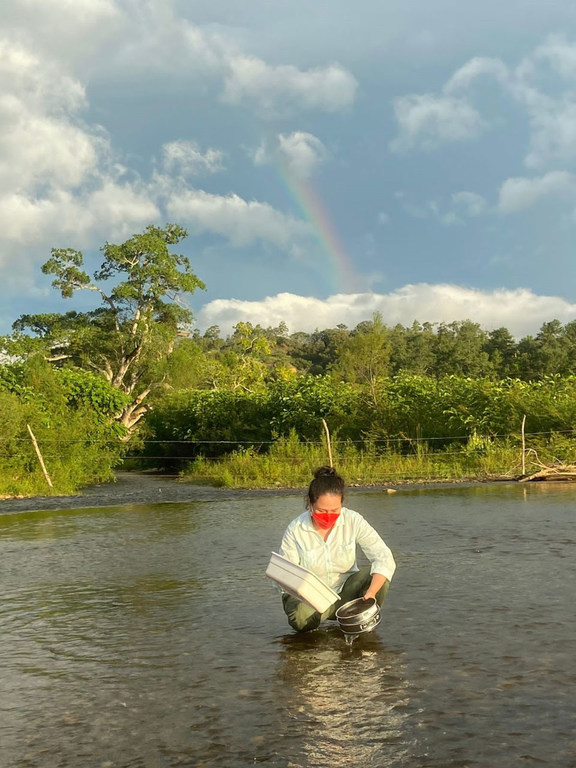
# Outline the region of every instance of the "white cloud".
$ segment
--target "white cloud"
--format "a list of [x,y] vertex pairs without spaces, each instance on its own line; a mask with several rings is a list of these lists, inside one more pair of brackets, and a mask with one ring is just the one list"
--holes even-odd
[[[516,69],[516,78],[512,86],[512,94],[527,111],[531,128],[529,150],[525,158],[526,167],[543,170],[560,166],[573,165],[576,160],[576,94],[573,89],[576,82],[576,45],[568,42],[562,38],[556,36],[550,38],[522,61]],[[550,89],[550,82],[554,83],[554,89]]]
[[[198,92],[219,92],[222,100],[228,104],[247,106],[268,117],[290,114],[303,110],[316,110],[330,113],[344,109],[354,101],[358,82],[347,69],[337,63],[305,69],[289,64],[274,66],[245,50],[241,41],[245,36],[232,24],[192,24],[186,17],[186,11],[173,0],[147,0],[141,3],[129,0],[30,0],[4,0],[10,10],[6,13],[0,7],[0,20],[15,29],[18,38],[64,62],[73,62],[89,73],[97,71],[100,76],[119,78],[162,75],[184,80]],[[193,16],[202,16],[201,8]]]
[[464,223],[467,219],[479,217],[488,210],[486,200],[479,194],[467,191],[461,191],[452,194],[448,205],[441,204],[436,200],[430,200],[420,205],[408,204],[404,205],[405,212],[413,218],[420,219],[436,218],[442,224],[448,226]]
[[[8,261],[18,257],[13,246],[17,243],[40,243],[46,238],[53,240],[63,237],[89,240],[102,235],[113,237],[158,217],[159,211],[154,200],[154,193],[134,178],[129,181],[123,178],[125,170],[115,162],[109,138],[99,126],[85,124],[80,117],[87,106],[84,86],[59,63],[46,55],[42,59],[22,45],[0,38],[0,231],[3,260]],[[36,253],[32,250],[26,255],[33,259]]]
[[165,171],[183,176],[196,176],[213,174],[224,170],[222,151],[210,148],[203,153],[195,142],[182,140],[178,140],[162,145],[162,163]]
[[[443,93],[449,96],[472,97],[472,86],[479,77],[489,78],[499,84],[512,103],[519,105],[526,113],[530,128],[529,144],[524,160],[526,167],[543,170],[573,165],[576,161],[576,94],[573,89],[576,84],[576,45],[559,36],[552,36],[521,60],[515,68],[510,68],[500,59],[476,57],[470,60],[454,73],[444,86]],[[418,144],[418,135],[412,142],[409,126],[399,138],[410,147]],[[425,123],[425,118],[416,112],[412,121],[418,126],[418,118]],[[410,102],[406,110],[410,119]]]
[[156,76],[160,74],[177,77],[179,81],[184,79],[202,90],[207,87],[213,88],[223,79],[229,58],[239,54],[234,42],[213,29],[205,28],[192,24],[176,12],[170,0],[147,0],[147,2],[137,2],[125,13],[123,21],[123,35],[119,37],[113,50],[109,66],[122,76],[135,74],[149,76],[150,72]]
[[417,148],[428,150],[436,148],[445,143],[472,140],[480,134],[484,127],[484,122],[477,111],[468,103],[462,99],[446,96],[437,96],[433,94],[413,94],[395,100],[395,113],[399,128],[399,135],[390,143],[390,149],[394,152],[402,152]]
[[266,327],[276,326],[283,320],[292,332],[335,327],[342,322],[352,329],[360,322],[370,319],[375,311],[381,312],[385,323],[390,326],[397,324],[410,325],[414,321],[439,323],[470,319],[488,331],[504,325],[516,338],[535,333],[543,323],[555,318],[565,323],[576,319],[576,306],[559,297],[537,295],[527,289],[483,291],[452,285],[415,284],[406,286],[388,294],[338,294],[324,300],[287,293],[281,293],[259,301],[215,300],[205,305],[196,315],[196,323],[201,330],[217,324],[227,334],[237,322],[246,321]]
[[0,121],[5,126],[0,138],[0,190],[32,191],[38,184],[67,188],[76,187],[87,179],[97,169],[101,140],[67,121],[40,114],[34,114],[13,100],[0,97]]
[[297,131],[290,134],[280,134],[272,141],[264,141],[253,156],[257,165],[276,163],[280,164],[291,177],[302,180],[310,177],[315,169],[327,159],[328,155],[327,151],[321,140],[308,132]]
[[559,74],[566,80],[571,81],[576,81],[576,45],[568,42],[563,36],[557,35],[552,35],[544,43],[536,48],[531,58],[534,61],[538,62],[543,61],[548,62],[552,69]]
[[563,171],[554,171],[539,177],[529,178],[525,177],[509,178],[502,184],[499,195],[498,207],[501,213],[514,213],[532,206],[544,198],[555,198],[576,202],[576,178],[573,174]]
[[328,112],[338,111],[350,105],[354,100],[357,87],[356,79],[345,69],[337,65],[303,71],[291,65],[271,66],[256,57],[242,55],[233,57],[228,61],[228,73],[225,80],[223,99],[230,104],[252,105],[262,116],[273,117],[280,115],[287,115],[300,110],[318,110]]
[[458,211],[469,217],[476,217],[481,215],[486,210],[486,200],[479,194],[467,191],[463,191],[452,194],[452,200]]
[[121,183],[109,178],[103,180],[99,188],[81,196],[77,201],[78,208],[86,210],[90,213],[86,220],[86,232],[94,231],[103,232],[105,227],[106,238],[115,239],[127,237],[132,234],[135,228],[140,228],[158,220],[160,216],[160,211],[150,191],[145,185],[136,183]]
[[[130,235],[134,230],[158,219],[160,212],[145,188],[139,190],[136,185],[118,183],[106,178],[96,190],[72,193],[68,190],[60,190],[42,198],[35,199],[24,195],[8,194],[0,197],[0,230],[5,243],[40,243],[49,239],[72,238],[79,247],[103,237],[114,239]],[[13,250],[9,248],[7,252],[9,257]]]
[[414,219],[441,218],[441,214],[439,204],[434,200],[430,200],[420,204],[406,203],[403,207],[405,212]]
[[63,62],[84,62],[116,36],[123,28],[122,12],[115,0],[21,0],[3,0],[0,4],[0,26],[7,38],[39,53]]
[[42,60],[25,48],[0,39],[0,192],[34,192],[38,185],[71,188],[81,183],[96,170],[103,147],[103,139],[98,129],[88,130],[79,122],[79,113],[86,106],[83,86],[53,62]]
[[448,95],[452,95],[468,89],[473,82],[478,78],[487,76],[495,79],[505,86],[509,81],[509,71],[505,64],[499,59],[480,57],[475,57],[469,61],[454,73],[445,85],[443,89],[444,93]]
[[31,48],[5,37],[0,37],[0,81],[2,85],[1,93],[5,96],[9,93],[15,99],[28,105],[31,110],[45,110],[59,114],[61,112],[77,112],[86,106],[86,99],[83,85],[74,77],[56,59],[38,56]]
[[309,226],[300,220],[277,211],[271,205],[257,201],[247,201],[235,194],[224,196],[213,194],[200,190],[186,190],[174,193],[168,198],[166,206],[169,216],[181,222],[197,234],[208,232],[226,237],[235,247],[243,247],[259,241],[287,251],[292,252],[297,243],[311,234]]
[[533,130],[530,141],[530,149],[524,161],[529,168],[544,169],[559,162],[563,164],[572,164],[576,159],[576,102],[568,103],[562,102],[537,110],[531,119]]

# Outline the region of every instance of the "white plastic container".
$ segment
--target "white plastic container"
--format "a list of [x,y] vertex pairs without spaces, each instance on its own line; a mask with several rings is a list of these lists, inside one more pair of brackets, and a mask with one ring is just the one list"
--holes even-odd
[[339,595],[322,581],[317,575],[305,568],[296,564],[276,553],[273,551],[265,574],[284,590],[321,613],[325,611],[339,599]]

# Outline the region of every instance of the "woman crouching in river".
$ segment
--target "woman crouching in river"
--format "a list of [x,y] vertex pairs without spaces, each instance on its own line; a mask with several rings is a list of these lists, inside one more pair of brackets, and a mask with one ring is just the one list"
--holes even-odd
[[[340,599],[322,614],[309,605],[286,593],[282,595],[283,607],[291,627],[300,633],[318,628],[322,620],[335,619],[336,610],[342,605],[357,598],[374,599],[381,605],[387,593],[396,565],[391,551],[373,527],[358,513],[343,506],[345,489],[344,479],[331,467],[321,467],[316,471],[308,489],[306,511],[289,524],[282,539],[280,554],[291,561],[304,567],[316,574],[320,579],[340,595]],[[356,560],[356,547],[357,543],[372,565],[359,569]]]

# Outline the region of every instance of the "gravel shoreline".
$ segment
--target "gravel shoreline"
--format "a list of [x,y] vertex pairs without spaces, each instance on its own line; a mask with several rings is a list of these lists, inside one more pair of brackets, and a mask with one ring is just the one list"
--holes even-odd
[[[22,498],[11,498],[0,500],[0,514],[29,511],[54,510],[161,503],[182,503],[192,501],[219,501],[231,499],[286,495],[304,495],[305,489],[284,488],[262,489],[235,489],[196,485],[179,481],[176,476],[156,475],[132,472],[118,472],[116,482],[87,487],[78,494],[66,496],[41,496]],[[479,481],[462,482],[420,483],[415,484],[351,487],[348,492],[382,492],[388,489],[408,491],[438,488],[470,486],[484,484]]]

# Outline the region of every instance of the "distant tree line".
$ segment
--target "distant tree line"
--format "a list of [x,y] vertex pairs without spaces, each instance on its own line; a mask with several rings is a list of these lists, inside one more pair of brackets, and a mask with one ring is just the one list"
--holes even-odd
[[576,320],[563,326],[557,319],[544,323],[537,334],[516,340],[504,326],[488,332],[470,320],[447,323],[414,323],[409,326],[388,326],[377,312],[373,317],[350,330],[344,325],[312,332],[289,333],[286,324],[266,328],[246,322],[237,323],[231,335],[223,336],[216,325],[201,333],[195,330],[188,339],[182,339],[176,352],[174,373],[179,386],[206,389],[252,390],[283,368],[304,374],[325,375],[354,384],[363,384],[373,388],[379,379],[409,373],[439,378],[451,375],[495,379],[516,378],[526,381],[535,381],[554,374],[567,375],[576,371]]

